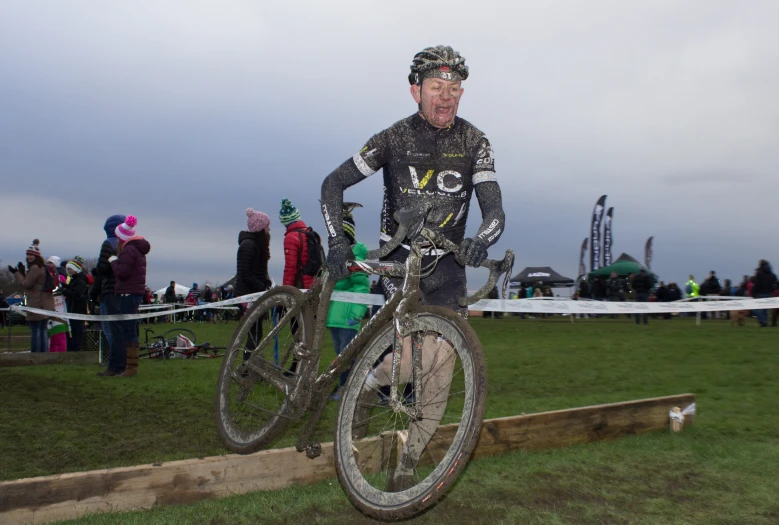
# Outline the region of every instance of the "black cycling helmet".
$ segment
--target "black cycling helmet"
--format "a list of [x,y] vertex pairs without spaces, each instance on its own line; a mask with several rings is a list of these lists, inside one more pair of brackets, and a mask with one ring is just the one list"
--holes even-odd
[[455,81],[462,81],[467,79],[469,73],[468,68],[465,64],[465,58],[451,47],[439,45],[434,47],[429,47],[416,54],[410,67],[411,71],[408,78],[411,85],[421,85],[424,79],[432,77]]

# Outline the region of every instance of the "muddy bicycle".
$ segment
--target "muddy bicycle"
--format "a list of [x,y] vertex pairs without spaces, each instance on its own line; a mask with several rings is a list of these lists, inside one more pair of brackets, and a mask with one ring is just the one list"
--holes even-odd
[[[408,238],[409,256],[405,262],[351,262],[348,269],[377,275],[403,278],[403,285],[367,323],[340,355],[319,375],[322,346],[328,309],[335,282],[327,279],[327,272],[305,293],[293,287],[278,286],[263,294],[247,311],[229,342],[219,376],[215,411],[219,432],[227,447],[238,453],[252,453],[271,442],[289,423],[311,412],[298,437],[295,449],[314,459],[321,453],[321,445],[310,438],[328,400],[328,395],[342,372],[351,369],[337,417],[334,440],[335,464],[339,480],[352,503],[368,516],[384,520],[407,519],[429,508],[449,489],[464,468],[479,436],[486,400],[486,369],[480,341],[466,320],[452,310],[422,304],[419,282],[443,255],[457,251],[458,246],[424,225],[430,206],[394,215],[400,227],[392,240],[368,255],[367,259],[382,259]],[[491,270],[487,283],[472,296],[459,299],[463,307],[485,298],[502,274],[504,294],[515,258],[509,249],[502,261],[487,260],[481,265]],[[433,265],[422,266],[424,256],[436,253]]]

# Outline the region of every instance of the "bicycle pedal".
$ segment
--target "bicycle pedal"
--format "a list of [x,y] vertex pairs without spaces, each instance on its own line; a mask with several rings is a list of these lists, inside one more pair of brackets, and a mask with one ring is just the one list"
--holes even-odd
[[320,443],[310,443],[306,445],[306,456],[310,459],[315,459],[321,455],[322,448]]

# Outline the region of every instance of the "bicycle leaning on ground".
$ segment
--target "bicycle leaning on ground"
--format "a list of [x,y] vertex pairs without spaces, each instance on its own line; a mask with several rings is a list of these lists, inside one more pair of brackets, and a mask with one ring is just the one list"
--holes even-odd
[[[328,279],[326,271],[312,288],[304,293],[294,287],[278,286],[263,294],[247,311],[229,342],[219,376],[216,403],[216,420],[221,437],[230,449],[239,453],[251,453],[268,444],[290,422],[310,411],[295,447],[312,459],[321,453],[321,444],[311,442],[311,435],[328,401],[328,395],[342,372],[352,367],[337,417],[334,440],[335,465],[340,482],[353,504],[368,516],[385,520],[410,518],[430,507],[447,491],[464,468],[476,442],[482,424],[487,392],[486,369],[480,341],[466,320],[452,310],[422,304],[419,283],[445,253],[456,252],[458,246],[423,225],[430,208],[426,206],[414,211],[404,210],[394,215],[400,226],[394,238],[379,249],[369,253],[367,259],[381,259],[407,238],[411,252],[405,262],[349,262],[350,270],[403,278],[403,285],[368,322],[344,350],[318,377],[327,312],[335,282]],[[502,273],[504,294],[513,264],[513,253],[510,249],[502,261],[487,260],[481,265],[491,270],[487,284],[472,296],[459,299],[462,307],[486,297]],[[434,263],[422,268],[423,255],[437,254]]]

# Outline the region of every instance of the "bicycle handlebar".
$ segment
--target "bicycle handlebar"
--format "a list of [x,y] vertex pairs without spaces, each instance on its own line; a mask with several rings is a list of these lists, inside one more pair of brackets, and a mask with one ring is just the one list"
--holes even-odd
[[[370,251],[366,255],[366,259],[380,259],[385,257],[400,245],[405,238],[414,238],[420,236],[428,240],[435,246],[456,254],[459,249],[458,245],[444,237],[441,233],[424,227],[424,220],[432,207],[432,203],[425,203],[415,209],[406,209],[397,211],[393,216],[399,225],[394,237],[378,249]],[[502,286],[502,296],[505,296],[512,271],[514,262],[514,252],[509,249],[502,260],[485,259],[479,266],[488,269],[490,273],[487,283],[471,296],[466,296],[459,299],[460,306],[464,307],[473,304],[486,297],[496,284],[501,274],[505,274]]]

